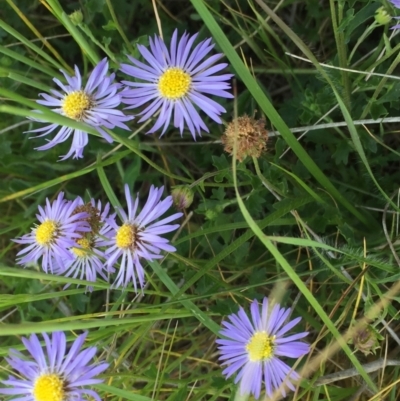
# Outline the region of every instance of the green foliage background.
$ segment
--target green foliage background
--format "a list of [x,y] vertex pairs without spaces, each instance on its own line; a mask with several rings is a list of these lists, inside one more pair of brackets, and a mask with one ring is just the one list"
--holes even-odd
[[[400,14],[388,1],[341,1],[181,0],[86,0],[76,1],[46,0],[0,0],[0,230],[1,234],[0,285],[0,357],[6,356],[11,346],[21,350],[20,335],[65,329],[70,339],[82,329],[89,329],[89,343],[98,346],[98,357],[112,363],[97,389],[104,399],[193,401],[235,398],[234,382],[223,378],[214,341],[223,317],[267,295],[302,316],[301,329],[308,330],[312,352],[295,366],[303,378],[290,400],[398,400],[399,366],[369,371],[366,364],[384,359],[397,363],[400,341],[398,337],[399,245],[399,152],[398,119],[400,84],[397,76],[400,44],[395,31],[390,30],[395,20],[380,25],[373,17],[381,5],[390,17]],[[54,87],[52,77],[60,77],[60,67],[71,73],[75,64],[87,74],[102,57],[109,56],[112,71],[130,54],[138,58],[137,43],[148,45],[148,37],[160,33],[154,5],[167,43],[175,29],[199,34],[199,40],[213,36],[217,51],[225,53],[233,79],[234,100],[218,99],[227,110],[224,123],[244,114],[266,119],[270,135],[267,152],[257,160],[249,158],[240,163],[224,152],[220,140],[226,127],[207,121],[210,131],[194,142],[188,131],[182,137],[172,126],[163,137],[145,134],[148,127],[133,120],[130,134],[115,128],[112,146],[92,134],[83,160],[56,161],[69,150],[69,142],[40,153],[33,149],[45,142],[22,132],[38,127],[29,120],[39,93]],[[20,247],[9,240],[27,233],[34,223],[37,207],[63,190],[71,200],[78,195],[124,205],[123,186],[127,182],[145,201],[150,184],[170,189],[177,184],[191,184],[195,194],[194,202],[185,213],[185,224],[173,242],[178,251],[146,266],[148,284],[143,293],[111,290],[105,282],[95,283],[93,293],[85,293],[84,281],[42,274],[40,266],[16,267],[15,256]],[[381,334],[376,354],[365,355],[357,350],[349,339],[368,323]],[[326,375],[355,367],[351,376],[320,386]],[[46,110],[45,117],[51,122],[80,125]],[[67,16],[79,8],[83,14],[83,23],[76,27]],[[0,359],[0,380],[8,376],[7,362]]]

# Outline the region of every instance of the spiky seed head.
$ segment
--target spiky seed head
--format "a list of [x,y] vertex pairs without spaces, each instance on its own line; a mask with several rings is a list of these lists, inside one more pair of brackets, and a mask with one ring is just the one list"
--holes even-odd
[[243,161],[247,156],[259,158],[266,149],[266,146],[268,138],[268,132],[265,128],[265,120],[261,119],[257,120],[244,114],[243,116],[237,118],[227,125],[225,132],[221,140],[224,145],[224,150],[228,153],[233,155],[235,143],[236,140],[236,157],[239,161]]

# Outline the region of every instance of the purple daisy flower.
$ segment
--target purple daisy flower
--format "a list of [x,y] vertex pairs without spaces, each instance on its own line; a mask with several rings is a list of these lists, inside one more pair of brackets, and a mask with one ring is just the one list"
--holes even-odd
[[[109,217],[110,205],[107,203],[102,211],[102,206],[101,201],[96,202],[92,198],[90,203],[85,204],[81,198],[78,198],[78,204],[75,210],[75,213],[87,212],[88,218],[86,220],[90,227],[90,231],[76,241],[75,245],[69,249],[71,256],[68,260],[65,260],[63,264],[57,267],[54,273],[68,277],[78,278],[82,280],[95,282],[98,275],[107,281],[107,272],[111,272],[115,269],[108,269],[105,263],[105,253],[99,249],[99,245],[107,234],[112,229],[109,224],[105,224],[106,220],[115,219],[115,214]],[[93,287],[88,286],[87,290],[92,291]],[[68,283],[65,288],[69,287]]]
[[167,211],[172,205],[173,201],[171,195],[160,202],[164,187],[158,188],[151,186],[147,201],[140,213],[136,215],[138,207],[138,197],[133,201],[128,185],[125,185],[125,193],[128,210],[127,214],[121,209],[118,211],[121,217],[123,224],[119,227],[113,219],[108,220],[109,225],[112,227],[113,231],[108,235],[109,239],[104,241],[101,245],[110,247],[105,252],[107,263],[110,269],[121,258],[118,274],[112,287],[126,287],[132,280],[135,290],[137,290],[137,281],[139,282],[140,288],[144,288],[144,270],[139,259],[143,258],[150,261],[157,259],[162,258],[161,251],[173,252],[176,251],[175,247],[171,246],[168,240],[159,235],[176,230],[180,224],[169,225],[169,223],[182,216],[182,213],[176,213],[157,222],[152,223]]
[[18,252],[17,257],[21,256],[16,263],[25,265],[30,262],[37,262],[40,257],[42,257],[42,268],[46,273],[55,271],[64,261],[72,258],[69,248],[77,245],[75,241],[81,238],[84,233],[90,231],[88,223],[84,220],[87,216],[86,212],[77,213],[73,213],[78,205],[79,198],[72,202],[64,199],[64,193],[61,191],[56,200],[51,203],[47,197],[44,209],[40,206],[38,208],[40,213],[36,215],[40,223],[33,228],[30,233],[13,240],[16,243],[27,245],[27,247]]
[[394,7],[395,7],[399,9],[400,9],[400,0],[390,0],[390,1]]
[[0,394],[14,395],[13,401],[81,401],[84,395],[92,397],[97,401],[102,401],[97,392],[84,387],[103,382],[103,380],[94,378],[108,368],[109,363],[89,364],[97,351],[96,347],[90,347],[81,351],[82,346],[87,336],[87,332],[77,337],[68,352],[66,352],[67,345],[65,333],[61,332],[53,332],[51,339],[46,333],[42,333],[45,343],[45,353],[37,336],[33,333],[29,339],[22,338],[23,343],[33,359],[29,360],[19,351],[11,349],[9,358],[5,358],[13,370],[17,372],[18,377],[9,376],[8,380],[1,381],[1,383],[11,387],[0,388]]
[[257,300],[253,301],[250,308],[251,314],[251,321],[241,306],[238,313],[229,315],[230,322],[222,322],[224,328],[220,333],[225,339],[216,339],[221,355],[220,360],[224,361],[221,365],[228,365],[222,373],[228,378],[237,372],[235,383],[240,382],[240,391],[242,395],[252,393],[257,400],[260,396],[262,383],[264,379],[267,396],[271,397],[274,391],[279,389],[282,395],[287,396],[283,383],[292,390],[296,390],[290,380],[298,380],[299,376],[296,372],[292,371],[290,366],[281,361],[280,357],[298,358],[308,353],[310,349],[309,345],[298,340],[305,337],[308,333],[304,332],[286,337],[283,336],[296,325],[302,318],[297,318],[285,324],[292,309],[281,308],[278,303],[271,307],[268,302],[268,298],[264,298],[260,314],[260,310]]
[[193,44],[198,34],[191,36],[185,32],[178,43],[178,34],[176,29],[172,37],[169,51],[162,39],[156,36],[149,39],[151,52],[141,44],[137,46],[147,65],[128,55],[129,59],[134,66],[127,64],[121,64],[121,72],[144,81],[140,82],[121,81],[126,85],[134,88],[123,92],[123,102],[129,105],[128,109],[140,107],[146,103],[151,102],[140,114],[141,118],[139,122],[145,121],[159,112],[155,125],[147,132],[152,133],[163,127],[161,137],[165,132],[173,115],[173,125],[180,130],[181,135],[186,124],[196,141],[196,132],[201,137],[201,130],[210,132],[196,109],[202,109],[211,119],[220,124],[223,122],[219,116],[227,110],[206,95],[213,95],[228,98],[233,98],[232,94],[225,91],[231,87],[226,81],[231,78],[233,74],[213,75],[226,67],[226,63],[214,65],[223,55],[217,54],[204,59],[214,47],[210,38],[201,42],[192,50]]
[[[53,80],[63,91],[51,90],[52,96],[45,93],[39,94],[46,100],[36,100],[39,104],[55,108],[51,110],[74,120],[84,122],[96,129],[109,144],[113,141],[111,137],[103,128],[111,129],[118,127],[128,130],[130,129],[124,122],[131,120],[133,116],[126,116],[122,111],[115,109],[121,104],[121,96],[119,91],[123,85],[114,82],[115,74],[108,75],[108,62],[105,57],[93,70],[84,89],[82,85],[82,80],[79,69],[75,65],[75,76],[71,77],[61,69],[68,84],[65,85],[55,78]],[[65,160],[73,155],[73,158],[83,158],[83,148],[88,144],[88,133],[77,129],[62,126],[56,136],[45,145],[37,148],[37,150],[47,150],[67,140],[73,134],[72,145],[69,151],[61,160]],[[29,131],[33,133],[43,133],[39,137],[46,136],[58,128],[59,124],[53,123],[44,127]],[[45,122],[39,118],[34,121]]]

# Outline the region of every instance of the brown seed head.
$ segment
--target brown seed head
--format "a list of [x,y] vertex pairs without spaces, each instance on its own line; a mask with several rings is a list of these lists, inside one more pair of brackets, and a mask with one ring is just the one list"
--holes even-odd
[[376,349],[380,348],[380,342],[383,338],[377,331],[375,328],[369,325],[367,325],[359,329],[355,332],[352,339],[355,349],[367,355],[371,353],[375,354]]
[[99,212],[99,210],[90,203],[87,203],[87,204],[76,207],[72,214],[75,214],[84,212],[88,213],[88,217],[84,219],[81,220],[86,221],[90,224],[91,231],[89,235],[93,236],[97,234],[99,231],[101,227],[101,220]]
[[244,160],[247,156],[259,158],[266,149],[266,145],[268,138],[268,132],[265,128],[265,119],[256,120],[246,115],[236,118],[230,123],[228,124],[224,134],[221,139],[221,140],[224,145],[224,150],[232,155],[234,147],[235,139],[236,137],[236,156],[239,161]]

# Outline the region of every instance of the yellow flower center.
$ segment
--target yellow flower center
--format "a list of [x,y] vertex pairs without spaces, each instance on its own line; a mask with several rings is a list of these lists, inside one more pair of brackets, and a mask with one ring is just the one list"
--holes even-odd
[[175,67],[168,69],[163,73],[159,79],[158,85],[158,89],[162,97],[169,99],[175,100],[184,96],[188,93],[191,85],[191,78],[189,74],[185,72],[179,68]]
[[86,256],[91,249],[92,248],[91,243],[87,238],[81,238],[76,241],[76,242],[79,246],[80,244],[80,248],[76,247],[74,247],[71,249],[72,251],[77,257],[82,258]]
[[43,374],[35,381],[33,390],[33,394],[35,401],[63,401],[65,398],[65,390],[64,392],[65,383],[63,379],[59,375],[55,374]]
[[62,109],[65,115],[70,118],[76,120],[80,120],[84,117],[87,110],[90,110],[93,105],[90,96],[83,91],[74,91],[64,97],[62,105]]
[[133,225],[125,224],[119,228],[116,235],[116,245],[120,248],[129,248],[134,249],[137,236],[137,227]]
[[41,224],[37,227],[35,235],[36,237],[36,241],[39,245],[44,246],[48,245],[53,242],[57,235],[58,231],[58,227],[57,223],[53,220],[46,220]]
[[254,362],[268,359],[273,356],[274,348],[274,344],[275,336],[269,336],[264,332],[256,332],[252,337],[246,347],[250,361]]

